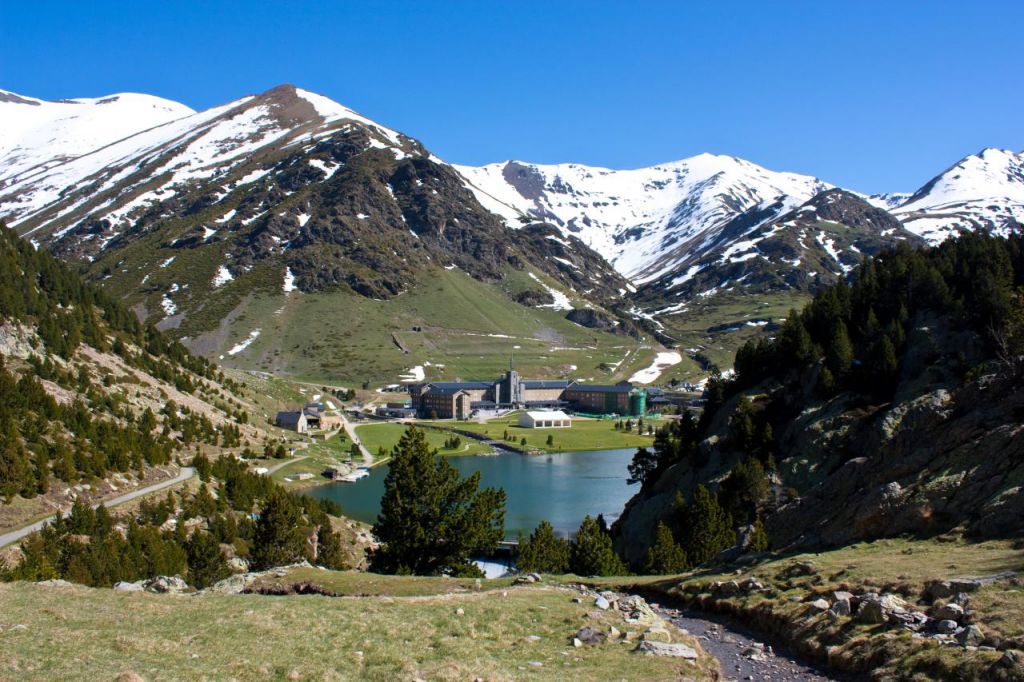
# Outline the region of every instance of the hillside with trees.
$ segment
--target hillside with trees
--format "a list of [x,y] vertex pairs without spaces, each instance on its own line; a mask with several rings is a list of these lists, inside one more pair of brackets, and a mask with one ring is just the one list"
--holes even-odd
[[0,225],[0,528],[15,527],[34,517],[69,507],[80,494],[94,501],[115,490],[173,476],[178,466],[200,452],[211,454],[262,447],[273,436],[250,416],[256,407],[244,387],[205,359],[195,356],[151,326],[140,322],[134,313],[96,287],[82,282],[67,266]]
[[638,452],[629,474],[642,487],[613,529],[617,548],[635,568],[643,566],[649,555],[673,556],[671,543],[678,543],[695,565],[733,546],[736,532],[747,549],[833,546],[905,533],[932,535],[960,527],[972,536],[1004,536],[1020,532],[1024,499],[1015,483],[1024,472],[1024,390],[1024,238],[971,234],[922,251],[900,247],[867,260],[846,280],[819,291],[802,311],[792,311],[773,337],[746,343],[736,354],[734,377],[711,379],[706,391],[707,404],[699,419],[687,414],[659,430],[652,449]]
[[102,505],[94,510],[78,499],[67,516],[61,516],[21,542],[19,561],[0,571],[2,579],[38,581],[58,578],[90,586],[110,587],[119,582],[133,582],[165,576],[183,576],[189,585],[201,590],[243,569],[261,570],[307,560],[335,570],[353,567],[328,516],[341,514],[336,504],[290,493],[265,477],[251,473],[243,462],[231,456],[211,461],[200,455],[193,461],[202,482],[194,492],[169,493],[158,501],[144,500],[136,513],[114,515]]

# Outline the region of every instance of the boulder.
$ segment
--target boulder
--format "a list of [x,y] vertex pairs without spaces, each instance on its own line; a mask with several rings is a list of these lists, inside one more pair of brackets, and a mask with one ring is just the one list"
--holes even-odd
[[847,591],[833,591],[833,600],[837,602],[845,600],[848,601],[852,600],[854,596],[853,594]]
[[575,641],[579,641],[582,645],[598,645],[604,643],[607,638],[606,634],[586,625],[576,632],[571,639],[575,646]]
[[810,614],[815,614],[829,610],[830,606],[829,602],[822,597],[811,602],[808,610]]
[[719,582],[718,593],[724,596],[732,596],[737,594],[741,591],[739,583],[735,580],[731,580],[720,583]]
[[942,620],[950,620],[959,622],[964,617],[964,609],[959,604],[950,603],[945,605],[938,607],[933,614],[935,619]]
[[120,581],[113,585],[113,589],[116,591],[129,592],[139,592],[144,591],[143,581],[134,582]]
[[975,625],[970,625],[957,633],[956,637],[957,641],[960,645],[965,647],[972,646],[978,646],[984,641],[985,637],[983,632],[979,626]]
[[757,580],[751,577],[744,580],[739,583],[740,589],[745,592],[760,591],[764,589],[764,585]]
[[941,634],[954,634],[959,627],[955,620],[941,620],[936,623],[936,630]]
[[177,576],[159,576],[144,582],[144,590],[157,593],[180,593],[188,589],[187,583],[181,578]]
[[902,610],[902,614],[907,612],[907,603],[894,595],[880,595],[876,593],[868,593],[860,597],[860,604],[856,614],[859,621],[870,623],[884,623],[888,621],[891,614],[898,609]]
[[594,605],[599,609],[604,610],[609,609],[611,605],[609,601],[605,597],[598,595],[595,599]]
[[954,593],[949,581],[932,581],[927,584],[925,590],[926,596],[932,599],[946,599],[952,596]]
[[832,606],[830,610],[838,616],[848,616],[852,613],[851,602],[847,597],[843,599],[838,599]]
[[635,651],[648,655],[681,658],[692,660],[696,660],[698,656],[696,650],[691,647],[684,644],[674,644],[643,640],[638,645]]
[[949,582],[953,593],[964,592],[973,592],[979,589],[984,584],[983,580],[975,578],[958,578],[950,581]]
[[1024,655],[1020,651],[1012,650],[1006,650],[998,662],[1001,667],[1013,670],[1024,667]]
[[672,634],[660,623],[652,626],[645,631],[641,637],[641,640],[646,641],[655,641],[669,643],[672,641]]

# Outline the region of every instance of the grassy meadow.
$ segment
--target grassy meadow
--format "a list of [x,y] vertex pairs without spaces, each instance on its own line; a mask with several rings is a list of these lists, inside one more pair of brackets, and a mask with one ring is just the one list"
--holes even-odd
[[[528,447],[534,447],[546,452],[561,452],[615,449],[648,446],[653,445],[653,436],[637,434],[635,427],[631,433],[614,429],[614,420],[573,419],[571,428],[533,429],[518,426],[518,415],[514,413],[484,423],[472,422],[437,421],[428,423],[443,428],[454,428],[481,434],[501,441],[506,430],[509,434],[510,442],[520,443],[522,438],[526,438]],[[554,442],[550,447],[546,443],[548,435],[552,436]]]
[[[408,427],[402,424],[392,423],[360,425],[356,429],[356,433],[370,452],[376,455],[379,449],[383,448],[389,457],[392,450]],[[450,433],[429,429],[422,429],[429,446],[437,449],[440,455],[449,456],[457,456],[476,455],[489,452],[490,448],[479,442],[463,436],[461,446],[457,449],[450,449],[445,447],[445,441],[450,437]]]
[[[390,578],[360,574],[337,574],[344,593],[381,596],[330,597],[203,594],[195,597],[16,583],[0,584],[0,679],[19,680],[199,680],[218,679],[253,680],[309,679],[326,680],[490,680],[641,679],[648,680],[709,679],[717,664],[704,654],[696,663],[632,653],[635,643],[615,643],[575,649],[568,640],[579,627],[631,629],[616,611],[586,613],[592,605],[572,603],[573,591],[556,587],[507,587],[507,581],[481,581],[481,585],[439,578]],[[695,641],[678,633],[679,639],[693,645]]]
[[[365,381],[375,385],[399,382],[399,375],[415,365],[423,366],[428,380],[495,378],[508,368],[510,354],[515,354],[517,368],[526,376],[548,377],[573,376],[598,382],[617,381],[650,364],[656,352],[650,342],[592,330],[564,319],[565,311],[531,308],[511,302],[504,287],[514,289],[514,283],[482,284],[459,270],[436,270],[433,276],[404,294],[382,302],[347,293],[307,294],[258,291],[241,299],[230,315],[231,323],[195,337],[197,346],[220,349],[208,351],[227,366],[281,373],[300,380],[336,382],[358,387]],[[246,338],[257,328],[262,332],[250,346],[233,356],[224,352]],[[396,338],[408,353],[395,344]]]

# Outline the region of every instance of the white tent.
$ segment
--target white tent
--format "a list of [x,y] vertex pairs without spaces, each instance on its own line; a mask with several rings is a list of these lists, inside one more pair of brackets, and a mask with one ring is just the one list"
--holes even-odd
[[519,426],[525,428],[567,428],[571,427],[571,417],[561,411],[528,411],[521,414],[519,418]]

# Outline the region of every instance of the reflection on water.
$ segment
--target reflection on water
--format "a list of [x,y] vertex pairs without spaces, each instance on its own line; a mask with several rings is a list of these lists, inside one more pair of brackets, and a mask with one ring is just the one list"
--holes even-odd
[[[557,532],[564,535],[576,530],[585,515],[603,514],[609,524],[620,514],[625,503],[638,489],[626,485],[627,465],[635,451],[631,449],[600,451],[556,453],[537,456],[510,454],[494,456],[455,457],[447,460],[465,476],[479,470],[483,487],[504,487],[507,494],[507,508],[505,520],[506,535],[513,539],[520,530],[528,534],[542,519],[551,522]],[[371,524],[377,518],[382,490],[387,465],[374,468],[369,476],[355,483],[334,483],[311,489],[307,494],[317,498],[326,498],[339,502],[346,515]]]

